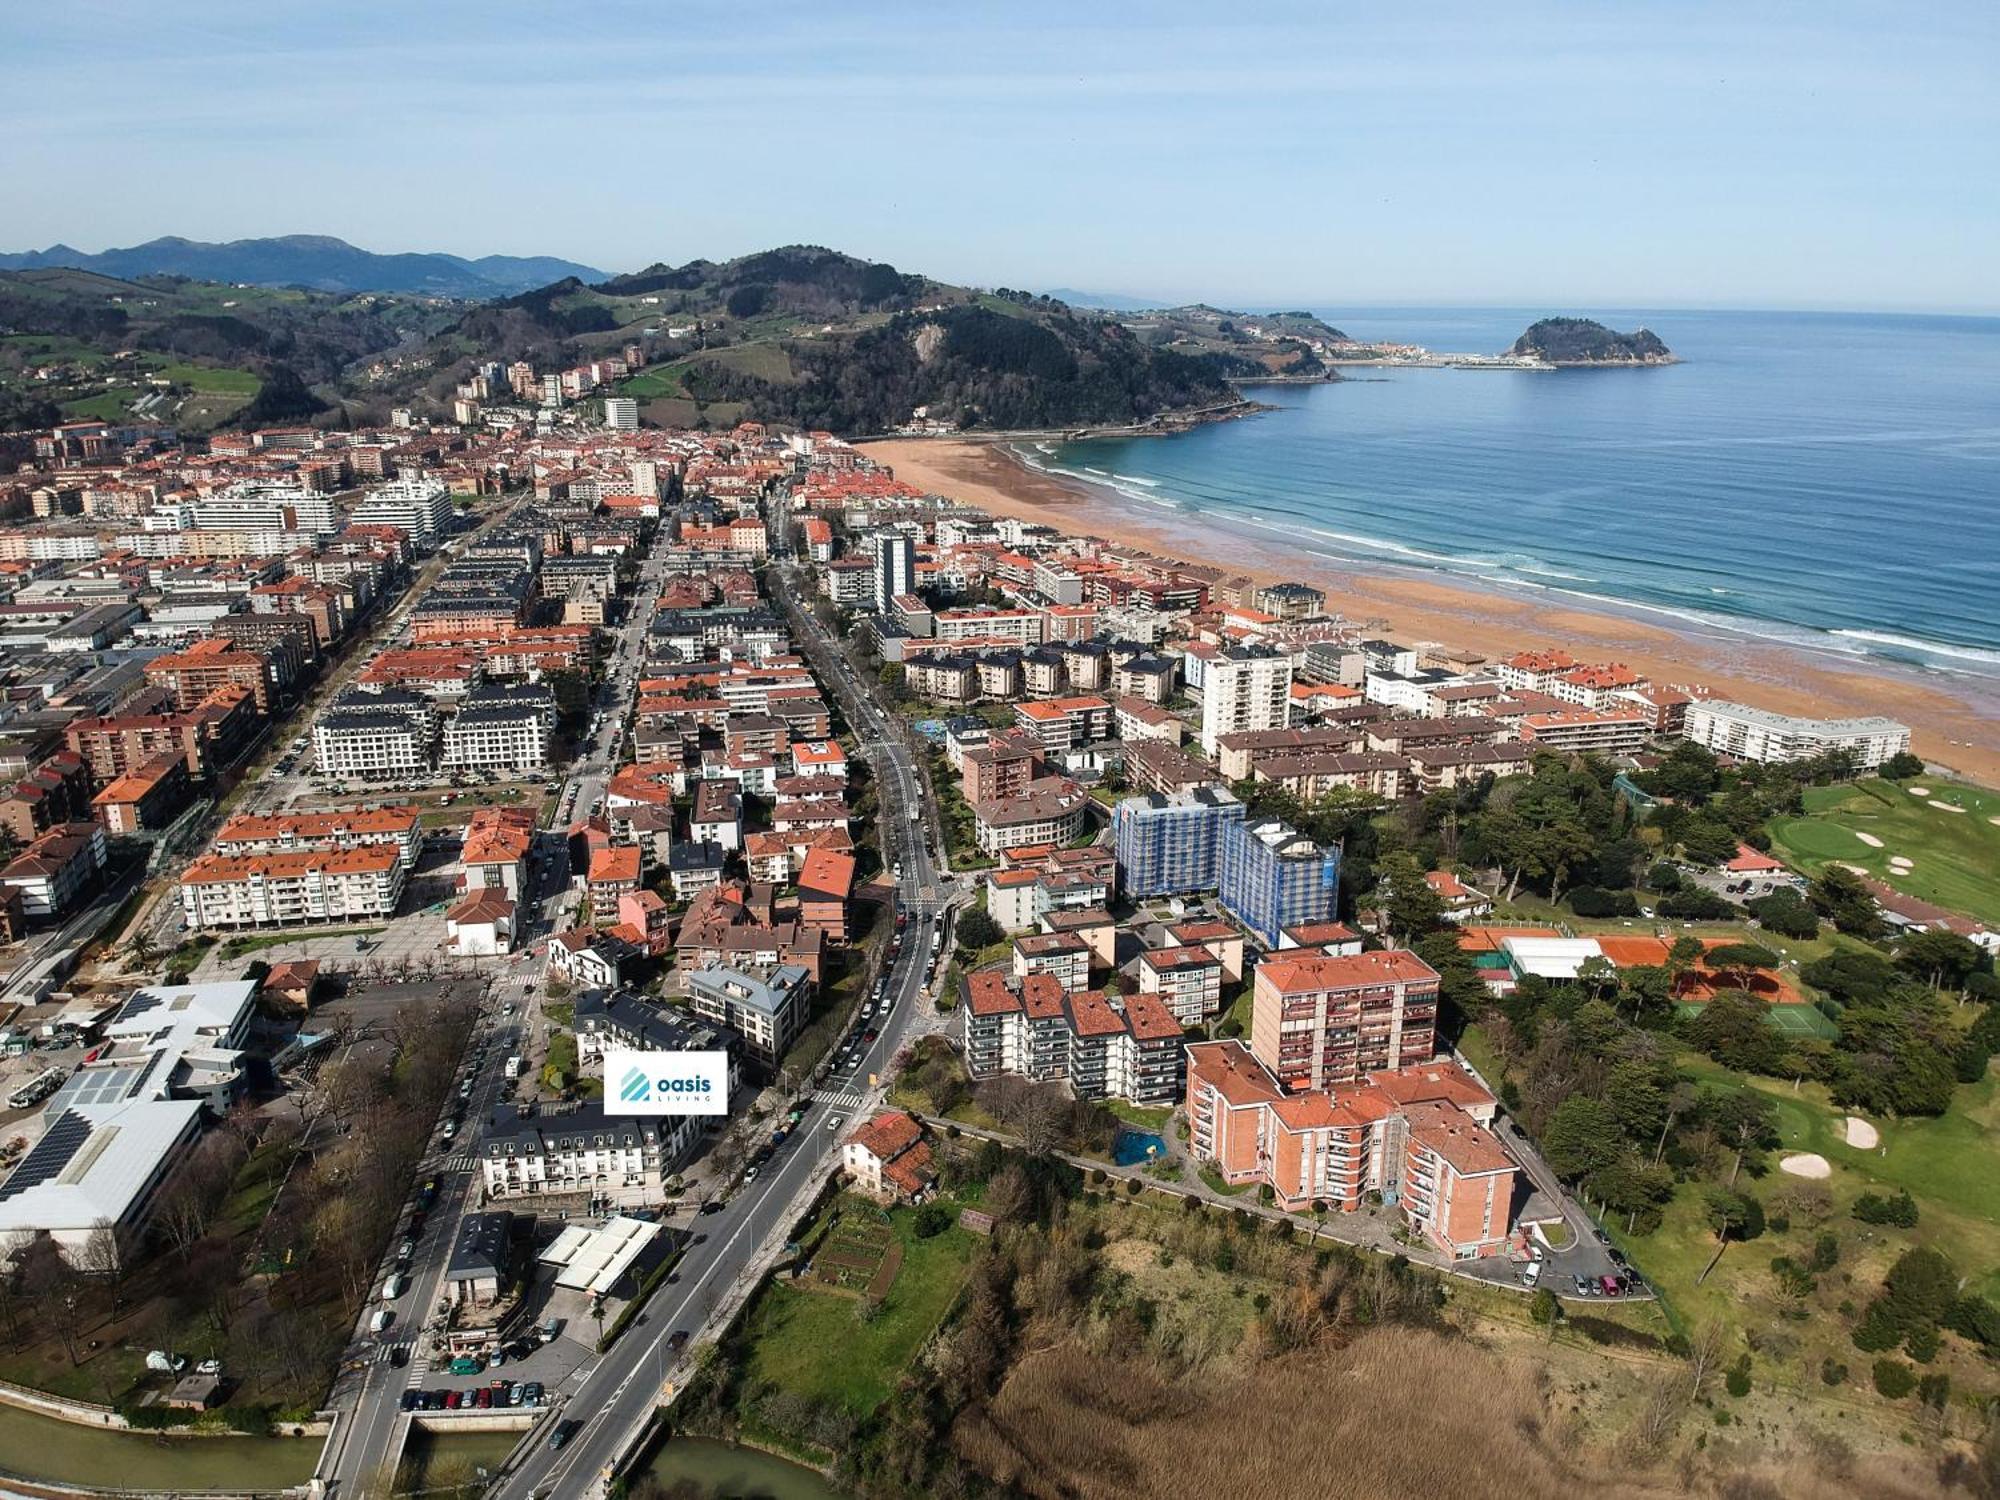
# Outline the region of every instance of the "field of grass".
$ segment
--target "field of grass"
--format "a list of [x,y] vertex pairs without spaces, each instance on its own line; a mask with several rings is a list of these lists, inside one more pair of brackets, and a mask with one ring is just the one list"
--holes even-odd
[[61,408],[66,418],[118,421],[127,414],[133,394],[129,391],[106,390],[88,397],[62,403]]
[[[1987,921],[2000,922],[2000,882],[1993,879],[2000,862],[2000,794],[1929,777],[1905,785],[1874,779],[1852,784],[1807,789],[1803,816],[1772,821],[1773,851],[1808,873],[1834,861],[1861,867],[1899,891]],[[1912,861],[1907,871],[1899,873],[1888,861],[1897,854]],[[1911,786],[1927,789],[1928,797],[1912,795]],[[1880,848],[1867,842],[1861,833],[1880,841]]]
[[775,383],[790,383],[796,378],[789,359],[783,348],[774,343],[744,343],[717,350],[706,351],[687,362],[693,365],[724,369]]
[[619,387],[622,394],[641,399],[682,396],[684,392],[681,376],[685,369],[685,364],[674,364],[648,370],[624,380]]
[[261,379],[255,374],[246,370],[200,366],[183,363],[164,365],[154,372],[158,377],[188,386],[197,391],[253,397],[261,387]]
[[[806,1397],[840,1402],[859,1415],[870,1413],[888,1398],[903,1369],[942,1318],[965,1279],[977,1239],[955,1224],[927,1240],[915,1236],[913,1212],[899,1209],[889,1214],[889,1226],[902,1250],[902,1265],[874,1317],[863,1319],[859,1300],[779,1280],[766,1288],[750,1312],[743,1332],[751,1378]],[[842,1197],[833,1205],[844,1214],[867,1216],[877,1211],[863,1200]]]
[[[1678,1060],[1702,1087],[1723,1090],[1753,1089],[1771,1101],[1782,1146],[1772,1152],[1767,1174],[1738,1183],[1770,1208],[1794,1179],[1778,1170],[1777,1161],[1794,1152],[1817,1153],[1833,1166],[1826,1184],[1834,1209],[1823,1225],[1794,1220],[1789,1229],[1731,1246],[1705,1282],[1695,1284],[1716,1250],[1698,1184],[1683,1184],[1654,1233],[1628,1237],[1615,1219],[1609,1226],[1682,1329],[1714,1320],[1757,1345],[1759,1363],[1796,1388],[1813,1390],[1823,1358],[1864,1370],[1866,1361],[1848,1339],[1852,1318],[1840,1308],[1864,1306],[1897,1256],[1915,1244],[1929,1245],[1951,1257],[1971,1291],[2000,1295],[2000,1163],[1995,1162],[1995,1128],[2000,1125],[2000,1077],[1960,1090],[1950,1113],[1934,1119],[1877,1120],[1882,1144],[1866,1151],[1845,1144],[1842,1109],[1832,1104],[1821,1086],[1743,1077],[1695,1054]],[[1820,1232],[1831,1232],[1840,1240],[1840,1261],[1806,1300],[1793,1304],[1780,1293],[1769,1262],[1781,1254],[1804,1260]],[[1891,1195],[1906,1188],[1919,1205],[1919,1223],[1911,1230],[1865,1224],[1851,1217],[1852,1204],[1863,1192]],[[1961,1345],[1939,1359],[1958,1384],[1981,1388],[1991,1383]]]

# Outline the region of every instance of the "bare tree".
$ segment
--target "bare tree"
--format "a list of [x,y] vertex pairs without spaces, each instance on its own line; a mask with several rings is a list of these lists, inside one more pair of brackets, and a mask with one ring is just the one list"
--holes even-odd
[[36,1241],[27,1254],[22,1274],[25,1288],[38,1307],[47,1326],[57,1333],[73,1366],[79,1362],[78,1345],[86,1319],[86,1285],[75,1267],[64,1256],[53,1240],[44,1238]]
[[80,1256],[82,1269],[103,1281],[110,1293],[110,1315],[114,1320],[122,1315],[124,1298],[137,1249],[132,1236],[108,1218],[99,1217]]
[[1721,1358],[1727,1338],[1726,1332],[1720,1323],[1712,1321],[1695,1327],[1689,1335],[1688,1344],[1686,1391],[1688,1401],[1698,1401]]

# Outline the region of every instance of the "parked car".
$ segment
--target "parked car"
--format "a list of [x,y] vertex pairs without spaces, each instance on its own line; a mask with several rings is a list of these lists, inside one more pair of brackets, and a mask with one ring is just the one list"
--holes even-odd
[[460,1409],[464,1401],[464,1392],[454,1389],[445,1392],[445,1408],[451,1410]]
[[1619,1280],[1615,1277],[1606,1275],[1600,1279],[1603,1293],[1606,1297],[1616,1297],[1621,1295],[1621,1286]]

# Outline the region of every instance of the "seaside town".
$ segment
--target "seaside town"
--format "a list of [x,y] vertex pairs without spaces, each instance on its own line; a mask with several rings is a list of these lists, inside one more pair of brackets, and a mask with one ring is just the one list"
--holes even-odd
[[[31,460],[0,484],[0,749],[11,784],[0,799],[0,1232],[14,1333],[5,1378],[42,1411],[143,1429],[242,1417],[293,1444],[287,1481],[358,1494],[439,1433],[497,1433],[507,1495],[612,1483],[678,1402],[697,1425],[729,1378],[696,1355],[775,1326],[772,1298],[867,1307],[928,1282],[914,1341],[946,1315],[976,1244],[1060,1192],[1097,1217],[1143,1202],[1338,1248],[1538,1321],[1642,1330],[1697,1296],[1676,1256],[1691,1211],[1720,1251],[1780,1218],[1825,1223],[1827,1157],[1794,1145],[1759,1090],[1693,1090],[1661,1039],[1678,1037],[1714,1075],[1813,1076],[1854,1147],[1952,1107],[1951,1069],[1995,1044],[1987,1022],[1940,1037],[1942,1085],[1869,1008],[1899,976],[1991,1003],[1994,925],[1907,891],[1913,859],[1858,831],[1883,862],[1805,861],[1766,831],[1823,789],[1863,785],[1970,823],[1964,794],[1925,772],[1899,722],[1797,718],[1532,640],[1500,659],[1381,633],[1305,583],[1265,583],[975,509],[914,487],[825,431],[644,429],[614,384],[643,363],[639,348],[571,370],[487,365],[462,385],[450,421],[401,412],[385,430],[270,428],[193,439],[150,425],[75,420],[33,435]],[[605,1060],[617,1048],[726,1057],[727,1115],[624,1114]],[[1973,1350],[1998,1331],[1984,1302],[1947,1328]]]

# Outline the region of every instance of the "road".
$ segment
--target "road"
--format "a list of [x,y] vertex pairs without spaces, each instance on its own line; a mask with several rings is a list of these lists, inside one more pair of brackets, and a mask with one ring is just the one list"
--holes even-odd
[[952,889],[938,873],[909,813],[922,810],[911,752],[816,621],[785,600],[794,634],[826,689],[835,695],[878,782],[878,803],[891,857],[901,859],[900,897],[910,918],[902,948],[887,970],[888,1014],[879,1021],[879,1036],[819,1085],[799,1127],[757,1178],[740,1186],[716,1212],[696,1219],[697,1241],[688,1246],[674,1283],[657,1290],[638,1324],[574,1384],[559,1421],[580,1424],[560,1450],[549,1447],[553,1423],[537,1429],[494,1494],[509,1500],[589,1494],[651,1417],[673,1364],[664,1351],[675,1330],[699,1334],[730,1288],[749,1275],[758,1250],[788,1228],[804,1191],[828,1166],[846,1127],[880,1094],[874,1083],[922,1019],[923,993],[934,967],[930,935],[944,924]]

